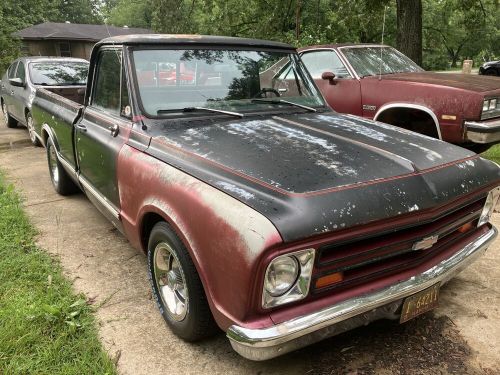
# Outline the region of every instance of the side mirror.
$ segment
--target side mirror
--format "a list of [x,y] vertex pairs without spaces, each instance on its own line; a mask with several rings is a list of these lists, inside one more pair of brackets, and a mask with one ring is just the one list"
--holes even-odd
[[331,83],[330,84],[334,85],[337,83],[335,79],[336,76],[335,75],[333,72],[327,71],[322,73],[321,77],[323,80],[327,80]]
[[9,82],[12,86],[21,87],[25,87],[25,83],[20,79],[22,78],[11,78],[10,77]]

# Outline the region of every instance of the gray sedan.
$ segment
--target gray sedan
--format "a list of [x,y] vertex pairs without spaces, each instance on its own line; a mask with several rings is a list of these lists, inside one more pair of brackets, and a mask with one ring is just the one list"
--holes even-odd
[[37,88],[42,87],[78,102],[83,103],[89,64],[87,60],[74,58],[38,57],[23,57],[14,61],[3,76],[0,83],[0,101],[5,121],[8,127],[15,127],[20,123],[28,128],[31,141],[34,145],[41,146],[40,136],[35,129],[31,112],[31,105]]

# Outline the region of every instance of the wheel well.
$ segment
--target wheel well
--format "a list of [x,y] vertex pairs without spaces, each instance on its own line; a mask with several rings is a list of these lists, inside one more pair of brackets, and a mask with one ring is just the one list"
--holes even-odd
[[46,145],[48,140],[49,136],[48,132],[44,129],[42,127],[42,134],[43,144]]
[[422,110],[414,108],[406,108],[396,107],[384,110],[377,118],[377,121],[383,122],[409,130],[435,138],[439,138],[439,134],[436,127],[436,124],[432,116],[428,113]]
[[149,236],[153,228],[157,223],[162,221],[166,221],[162,216],[154,212],[150,212],[145,214],[142,221],[141,226],[141,244],[144,251],[147,252],[148,246]]

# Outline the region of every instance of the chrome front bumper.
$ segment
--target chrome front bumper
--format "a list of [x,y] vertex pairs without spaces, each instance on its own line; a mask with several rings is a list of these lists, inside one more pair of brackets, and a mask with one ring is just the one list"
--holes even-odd
[[444,283],[453,277],[485,252],[498,233],[493,226],[489,231],[467,245],[451,257],[441,262],[423,273],[373,293],[350,299],[316,312],[287,321],[270,327],[259,329],[250,329],[234,325],[228,329],[227,335],[234,350],[244,357],[253,360],[266,360],[303,347],[375,320],[383,318],[398,318],[396,312],[402,304],[404,298],[427,288],[436,283]]
[[475,143],[486,144],[498,142],[500,141],[500,120],[496,120],[490,121],[486,120],[482,122],[466,121],[465,124],[466,138],[470,141]]

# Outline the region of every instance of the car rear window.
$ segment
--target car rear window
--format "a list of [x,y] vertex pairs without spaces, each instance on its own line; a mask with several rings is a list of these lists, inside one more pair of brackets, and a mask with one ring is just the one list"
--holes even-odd
[[60,61],[56,62],[39,62],[30,64],[30,75],[32,83],[36,85],[51,86],[61,86],[82,85],[86,85],[88,70],[88,63],[80,62],[63,62]]

